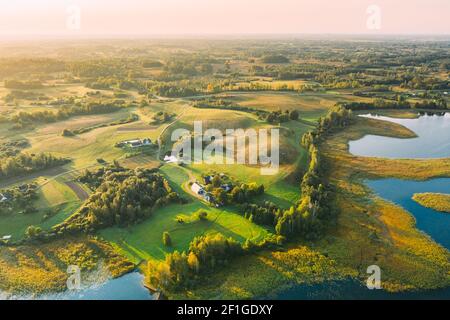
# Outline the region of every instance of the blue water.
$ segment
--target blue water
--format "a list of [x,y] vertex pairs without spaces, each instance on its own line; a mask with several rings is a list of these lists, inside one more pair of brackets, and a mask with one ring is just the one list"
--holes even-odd
[[[450,214],[443,213],[423,207],[411,199],[414,193],[432,192],[435,193],[450,193],[450,178],[442,178],[425,181],[411,181],[395,179],[386,179],[366,181],[366,183],[377,195],[402,207],[410,212],[415,217],[418,229],[426,233],[438,243],[450,250]],[[370,290],[366,287],[356,280],[349,279],[341,281],[330,281],[309,286],[303,285],[294,287],[284,291],[271,298],[287,300],[320,300],[324,299],[328,300],[341,299],[349,300],[368,299],[381,299],[385,300],[394,299],[450,299],[450,287],[442,289],[425,291],[397,293],[391,293],[381,290]]]
[[[385,117],[369,116],[375,118],[394,122],[403,125],[416,133],[419,137],[411,139],[399,139],[368,135],[359,140],[350,142],[350,152],[355,155],[364,156],[390,158],[445,158],[450,157],[450,112],[442,116],[422,116],[417,119],[397,119]],[[395,179],[383,179],[366,181],[366,183],[377,195],[402,207],[411,213],[415,219],[417,228],[427,234],[435,241],[450,250],[450,214],[440,212],[424,207],[412,200],[413,194],[426,192],[450,194],[450,178],[440,178],[427,181],[414,181]],[[269,298],[292,300],[343,299],[445,299],[450,299],[450,287],[436,290],[398,293],[393,294],[382,290],[370,290],[357,280],[349,279],[341,281],[330,281],[310,286],[302,285],[293,287]]]
[[384,179],[367,181],[366,184],[377,194],[382,198],[391,201],[409,211],[416,219],[417,228],[427,234],[438,243],[450,250],[450,214],[446,213],[442,213],[422,206],[411,199],[414,193],[422,193],[426,192],[439,193],[445,193],[450,194],[450,178],[441,178],[427,181],[412,181],[396,179]]
[[351,154],[360,156],[390,158],[391,159],[403,159],[407,158],[414,159],[437,158],[445,158],[450,157],[450,112],[443,115],[423,115],[416,119],[400,119],[380,116],[364,115],[366,117],[389,121],[402,125],[415,132],[418,137],[407,139],[394,138],[371,135],[367,135],[358,140],[349,142],[349,150]]
[[110,280],[103,284],[79,291],[67,291],[62,293],[52,294],[37,297],[36,299],[43,300],[153,300],[153,297],[147,288],[143,287],[143,277],[139,272],[134,272],[125,275],[119,278]]
[[356,280],[348,279],[349,280],[335,281],[328,281],[320,284],[296,286],[282,292],[274,296],[265,297],[270,299],[289,300],[428,300],[433,299],[450,300],[450,287],[442,289],[425,291],[394,293],[390,293],[383,290],[370,290],[366,287]]

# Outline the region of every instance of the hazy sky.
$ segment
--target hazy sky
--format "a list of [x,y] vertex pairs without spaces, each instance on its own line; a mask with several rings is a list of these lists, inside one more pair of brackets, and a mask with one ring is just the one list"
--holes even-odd
[[450,34],[450,0],[0,0],[0,35],[24,35],[43,34],[66,35],[116,35],[133,34],[137,35],[192,34],[247,34],[260,33],[265,34],[328,33],[411,34]]

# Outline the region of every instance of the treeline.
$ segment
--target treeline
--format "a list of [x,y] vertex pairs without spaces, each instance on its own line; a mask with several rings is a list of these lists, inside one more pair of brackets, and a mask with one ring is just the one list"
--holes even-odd
[[109,170],[103,171],[104,175],[100,177],[96,174],[90,177],[94,179],[93,184],[101,183],[96,190],[79,210],[69,218],[61,224],[53,228],[53,232],[57,234],[84,232],[92,232],[96,230],[117,225],[118,226],[127,226],[141,221],[149,216],[155,209],[171,203],[181,202],[182,200],[171,188],[166,180],[154,170],[142,169],[130,170],[122,168],[117,168],[114,170]]
[[85,115],[104,114],[117,111],[124,107],[125,102],[121,100],[118,100],[110,103],[92,102],[84,105],[62,106],[57,112],[49,111],[20,112],[12,116],[11,120],[16,123],[25,126],[28,124],[39,122],[44,123],[50,123],[67,119],[74,116]]
[[139,116],[133,113],[126,118],[121,119],[107,123],[100,124],[81,128],[73,130],[65,129],[63,130],[62,135],[68,137],[76,135],[81,134],[100,128],[115,126],[135,122],[139,120]]
[[383,99],[375,99],[374,102],[350,102],[338,103],[343,107],[349,110],[357,111],[360,110],[388,109],[424,109],[441,110],[445,110],[450,109],[445,99],[442,98],[438,99],[434,99],[430,101],[426,101],[414,103],[409,102],[404,99],[400,98],[396,101],[391,101]]
[[39,81],[25,81],[9,80],[5,80],[4,83],[4,87],[8,89],[31,90],[29,89],[40,89],[44,87],[42,83]]
[[43,153],[37,154],[29,154],[23,153],[10,158],[3,159],[0,165],[0,178],[8,178],[28,174],[33,172],[42,170],[54,167],[63,165],[71,161],[69,159],[65,158],[56,157],[50,154]]
[[13,90],[5,96],[4,96],[3,100],[7,103],[9,103],[13,102],[18,99],[30,100],[34,100],[45,101],[49,99],[48,97],[41,93],[39,93],[31,91]]
[[302,144],[309,152],[309,164],[308,169],[303,178],[301,185],[301,198],[297,205],[277,216],[275,229],[277,234],[288,238],[294,236],[300,236],[309,239],[313,239],[319,237],[325,225],[334,219],[336,215],[336,210],[332,205],[332,193],[329,188],[325,177],[325,170],[320,155],[319,148],[321,143],[326,137],[337,129],[347,126],[352,122],[353,116],[352,112],[340,106],[337,106],[330,110],[327,115],[319,119],[318,125],[316,129],[305,134],[302,139]]
[[155,94],[161,96],[174,98],[179,97],[183,97],[194,96],[198,93],[196,89],[187,87],[172,85],[157,85],[152,87],[151,86],[151,91]]

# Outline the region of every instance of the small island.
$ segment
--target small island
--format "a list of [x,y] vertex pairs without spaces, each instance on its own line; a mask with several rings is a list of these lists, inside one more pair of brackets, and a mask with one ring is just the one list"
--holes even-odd
[[450,194],[430,193],[422,193],[418,194],[414,194],[412,198],[415,201],[425,207],[433,209],[442,212],[450,213]]

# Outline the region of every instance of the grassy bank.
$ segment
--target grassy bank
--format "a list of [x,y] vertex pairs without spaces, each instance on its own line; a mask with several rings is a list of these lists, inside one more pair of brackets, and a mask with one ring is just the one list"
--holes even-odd
[[412,198],[415,201],[425,207],[433,209],[441,212],[450,213],[450,195],[446,194],[430,193],[423,193],[421,194],[414,194]]
[[117,277],[134,269],[134,265],[122,256],[117,254],[111,245],[94,238],[88,237],[67,238],[44,244],[32,244],[13,247],[0,247],[0,291],[13,292],[18,295],[23,294],[39,294],[66,290],[66,282],[68,278],[67,268],[70,264],[80,266],[83,286],[91,273],[101,270],[104,277]]

